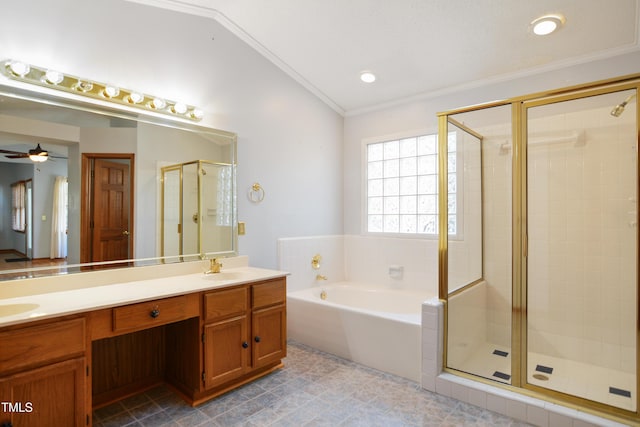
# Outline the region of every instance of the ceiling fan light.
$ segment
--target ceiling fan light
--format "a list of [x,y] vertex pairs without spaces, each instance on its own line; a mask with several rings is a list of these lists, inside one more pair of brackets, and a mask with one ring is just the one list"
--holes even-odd
[[48,153],[46,152],[42,152],[44,153],[36,154],[31,154],[29,155],[29,159],[34,162],[41,163],[47,161],[48,157]]

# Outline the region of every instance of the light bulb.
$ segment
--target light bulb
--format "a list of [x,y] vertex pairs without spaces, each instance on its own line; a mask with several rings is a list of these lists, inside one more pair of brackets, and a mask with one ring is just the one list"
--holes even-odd
[[360,78],[363,82],[368,83],[372,83],[376,80],[376,76],[372,72],[366,71],[365,71],[361,73]]
[[106,85],[102,93],[106,98],[112,98],[118,96],[120,92],[119,88],[115,87],[116,86]]
[[63,74],[57,71],[53,70],[47,70],[45,74],[45,80],[46,82],[51,84],[56,85],[62,82],[64,78]]
[[172,111],[177,114],[182,114],[186,113],[187,109],[187,107],[185,104],[181,103],[177,103],[172,107]]
[[195,119],[200,120],[204,117],[204,113],[201,109],[195,108],[194,108],[191,113],[191,116]]
[[30,67],[28,64],[21,62],[17,61],[13,61],[8,64],[9,71],[16,76],[23,77],[30,72]]
[[145,96],[138,92],[131,92],[127,99],[128,101],[129,102],[133,104],[137,104],[143,101]]
[[164,109],[166,106],[167,105],[165,100],[160,98],[155,98],[151,101],[150,105],[152,108],[162,110],[160,109]]
[[78,80],[78,81],[73,87],[73,88],[82,92],[88,92],[92,90],[93,89],[93,85],[91,82],[87,81]]
[[45,154],[43,155],[36,155],[38,154],[33,155],[29,155],[29,159],[35,162],[39,163],[47,161],[48,157],[45,152]]

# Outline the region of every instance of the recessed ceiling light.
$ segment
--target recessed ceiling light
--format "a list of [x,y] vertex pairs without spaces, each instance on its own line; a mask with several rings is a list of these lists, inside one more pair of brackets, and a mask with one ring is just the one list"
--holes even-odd
[[558,29],[564,24],[566,20],[564,16],[560,14],[550,14],[538,18],[531,22],[530,27],[534,34],[539,35],[547,35],[552,33]]
[[365,71],[360,74],[360,78],[363,82],[367,83],[371,83],[375,81],[376,79],[376,75],[369,71]]

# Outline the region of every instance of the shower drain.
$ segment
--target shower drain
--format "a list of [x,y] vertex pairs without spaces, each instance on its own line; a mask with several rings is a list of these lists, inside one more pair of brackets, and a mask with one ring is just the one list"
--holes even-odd
[[533,378],[541,381],[545,381],[549,380],[549,377],[545,375],[541,374],[533,374]]

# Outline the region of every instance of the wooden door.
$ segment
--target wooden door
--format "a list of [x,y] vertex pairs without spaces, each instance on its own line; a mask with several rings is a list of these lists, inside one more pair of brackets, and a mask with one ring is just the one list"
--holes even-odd
[[116,162],[104,159],[95,159],[93,187],[94,205],[92,246],[93,262],[129,259],[130,234],[129,201],[130,197],[129,184],[129,164]]
[[242,316],[204,326],[204,366],[205,370],[204,375],[206,389],[222,384],[243,374],[247,371],[249,364],[248,321],[246,316]]
[[11,425],[15,427],[62,426],[86,426],[88,417],[85,408],[86,378],[84,357],[67,361],[13,375],[0,380],[0,400],[7,403],[0,413],[0,424],[5,425]]
[[82,195],[81,218],[81,262],[94,262],[123,260],[133,258],[133,181],[134,155],[130,153],[119,154],[115,153],[84,153],[82,163]]

